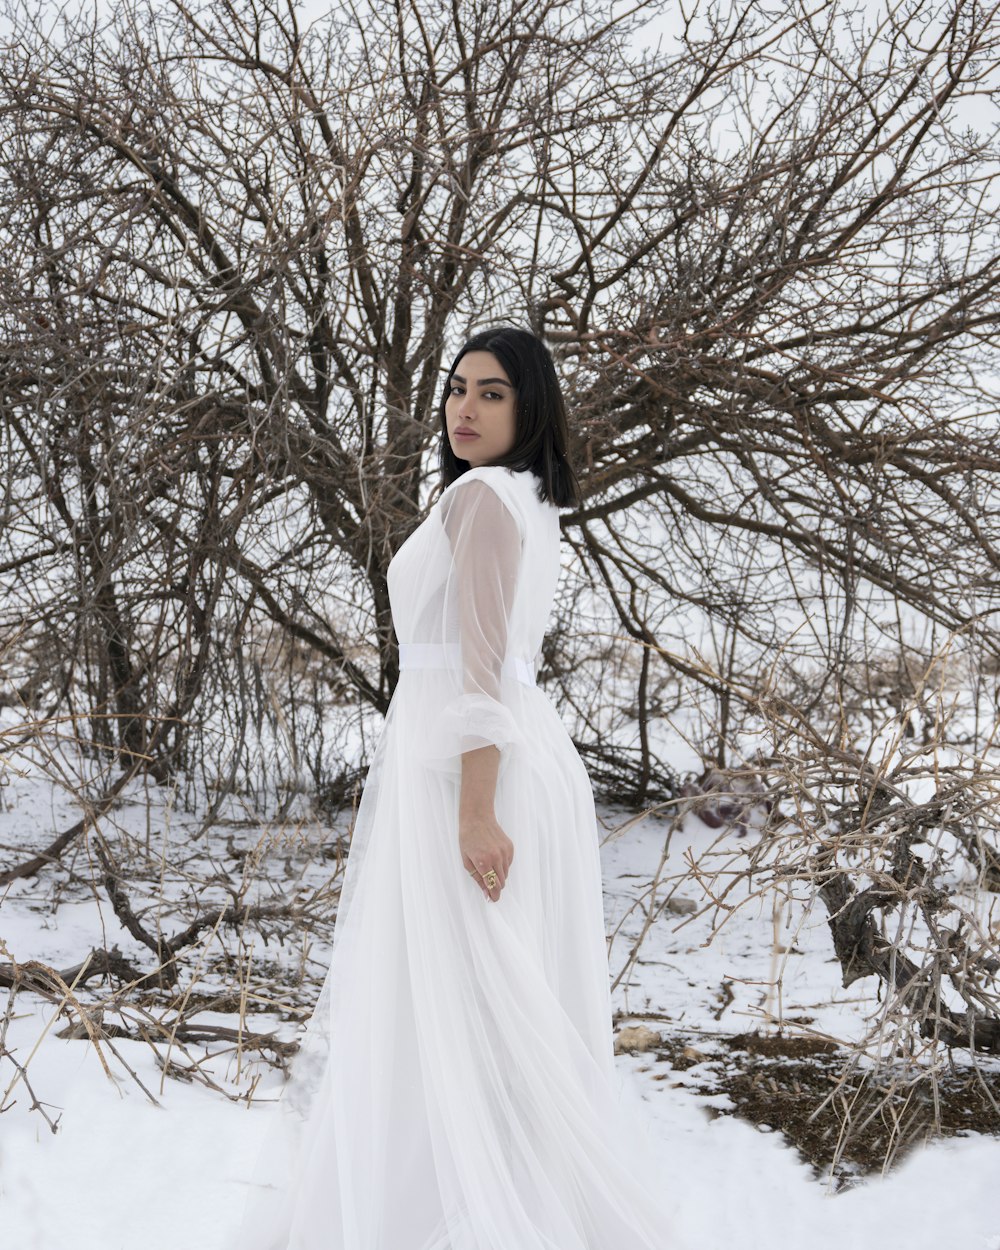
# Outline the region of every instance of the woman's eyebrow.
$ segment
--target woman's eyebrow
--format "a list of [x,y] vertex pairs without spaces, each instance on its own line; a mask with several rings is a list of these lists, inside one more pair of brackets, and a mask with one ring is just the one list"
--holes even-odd
[[[513,385],[503,378],[485,378],[477,381],[477,385],[482,386],[490,384],[499,384],[507,386]],[[460,383],[465,384],[466,380],[463,376],[453,373],[452,378]]]

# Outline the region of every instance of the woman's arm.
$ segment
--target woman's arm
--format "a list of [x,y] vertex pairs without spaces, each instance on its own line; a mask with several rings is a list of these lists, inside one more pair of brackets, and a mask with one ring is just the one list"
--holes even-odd
[[[499,762],[499,750],[494,746],[486,746],[463,753],[461,792],[459,814],[459,845],[464,865],[477,882],[486,898],[497,902],[506,883],[514,853],[514,845],[497,821],[494,812],[494,801]],[[482,880],[491,867],[496,873],[496,884],[490,888]]]
[[[462,659],[463,697],[504,711],[501,700],[501,671],[507,653],[508,631],[520,561],[521,537],[517,521],[491,486],[477,479],[456,487],[443,520],[454,558],[458,634]],[[470,734],[461,756],[461,786],[459,812],[459,840],[464,864],[489,898],[498,899],[513,857],[513,845],[495,819],[494,804],[501,755],[497,745],[480,745],[484,737]],[[483,885],[482,877],[492,869],[497,873],[498,884],[491,889]]]

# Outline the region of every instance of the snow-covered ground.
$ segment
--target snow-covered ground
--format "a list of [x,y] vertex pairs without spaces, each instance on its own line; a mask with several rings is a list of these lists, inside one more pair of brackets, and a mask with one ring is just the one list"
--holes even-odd
[[[148,1045],[120,1040],[105,1053],[112,1079],[88,1041],[57,1039],[52,1006],[22,991],[8,1027],[7,1046],[28,1069],[32,1087],[60,1128],[53,1135],[20,1086],[0,1119],[0,1223],[3,1245],[21,1250],[132,1250],[219,1250],[241,1211],[245,1183],[280,1086],[280,1075],[266,1072],[249,1107],[199,1083],[163,1079]],[[707,1080],[703,1063],[676,1070],[653,1053],[619,1056],[624,1096],[639,1109],[650,1134],[649,1148],[662,1160],[663,1183],[676,1194],[678,1234],[691,1250],[864,1250],[877,1248],[1000,1250],[1000,1140],[973,1134],[917,1148],[886,1174],[837,1193],[777,1134],[717,1111],[727,1105],[727,1094],[696,1092]],[[662,851],[666,825],[652,816],[630,828],[626,813],[603,808],[605,889],[612,975],[627,969],[613,993],[622,1024],[643,1023],[711,1051],[716,1037],[784,1023],[785,1029],[848,1041],[860,1035],[875,992],[866,982],[842,991],[823,916],[792,902],[775,917],[771,904],[742,907],[709,945],[710,915],[663,912],[646,935],[635,962],[628,963]],[[93,944],[113,946],[148,968],[148,953],[123,931],[110,906],[69,882],[58,909],[47,906],[43,882],[17,882],[0,906],[0,934],[14,959],[38,958],[58,968],[77,962]],[[0,828],[7,863],[15,845],[35,848],[73,813],[37,781],[20,780],[9,788]],[[685,851],[702,854],[712,835],[695,820],[672,838],[664,879],[681,868]],[[119,825],[141,839],[148,814],[138,791],[115,814]],[[247,1077],[227,1057],[205,1065],[219,1087],[243,1093]],[[0,1059],[0,1095],[15,1075],[9,1062]],[[678,894],[702,904],[699,888],[685,882]],[[161,811],[152,843],[166,836]],[[123,1062],[158,1101],[154,1106]],[[180,815],[172,836],[180,840]]]

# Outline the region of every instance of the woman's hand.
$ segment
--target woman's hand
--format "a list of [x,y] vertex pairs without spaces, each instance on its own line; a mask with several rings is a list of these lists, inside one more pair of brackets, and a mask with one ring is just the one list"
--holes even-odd
[[[513,844],[496,821],[494,808],[500,753],[494,744],[464,752],[462,756],[462,776],[459,809],[459,842],[464,866],[480,887],[487,899],[498,902],[513,856]],[[492,869],[497,873],[498,883],[491,890],[482,880]]]
[[[498,901],[503,887],[506,883],[514,852],[513,844],[498,823],[492,813],[482,812],[478,813],[461,813],[459,819],[459,841],[463,864],[483,891],[485,898]],[[492,868],[496,873],[499,882],[490,890],[482,880]]]

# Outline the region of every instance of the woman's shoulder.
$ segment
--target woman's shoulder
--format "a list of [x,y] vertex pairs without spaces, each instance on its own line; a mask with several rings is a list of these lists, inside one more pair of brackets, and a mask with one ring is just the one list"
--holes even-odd
[[485,489],[499,500],[506,510],[512,514],[523,537],[530,513],[525,503],[525,479],[535,479],[530,470],[514,470],[502,465],[485,465],[468,469],[442,490],[437,502],[447,513],[456,499],[462,492],[467,491],[477,494]]
[[519,479],[534,476],[528,471],[516,471],[502,465],[485,465],[468,469],[444,488],[439,497],[439,502],[446,499],[464,489],[469,489],[472,483],[480,482],[497,494],[503,502],[518,498],[521,492]]
[[537,498],[538,478],[531,469],[516,469],[503,465],[484,465],[468,469],[441,491],[441,498],[474,481],[484,482],[502,495],[509,493],[523,498],[527,493]]
[[462,485],[475,480],[484,480],[490,482],[514,479],[521,476],[524,471],[516,471],[504,465],[484,465],[466,469],[460,476],[446,486],[442,493],[446,493]]

